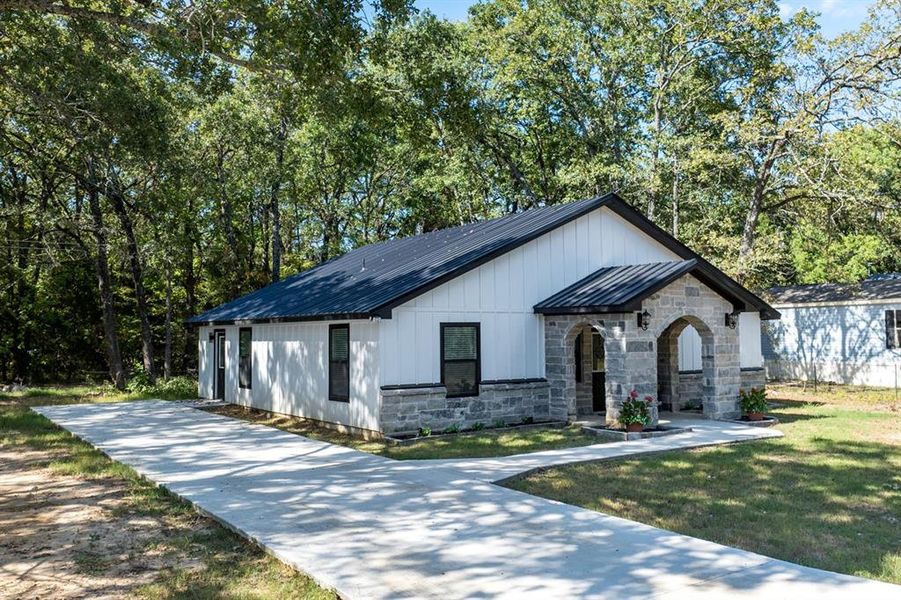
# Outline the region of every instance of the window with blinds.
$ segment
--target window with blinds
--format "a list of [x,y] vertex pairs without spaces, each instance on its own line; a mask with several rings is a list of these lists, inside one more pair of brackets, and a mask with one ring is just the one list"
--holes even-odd
[[886,349],[901,349],[901,310],[894,310],[890,309],[885,311],[885,325]]
[[447,388],[447,397],[475,396],[479,394],[480,367],[480,332],[478,323],[441,323],[441,383]]
[[252,329],[248,327],[243,327],[239,329],[239,388],[250,389],[252,386]]
[[343,324],[329,326],[329,399],[333,401],[349,402],[349,325]]

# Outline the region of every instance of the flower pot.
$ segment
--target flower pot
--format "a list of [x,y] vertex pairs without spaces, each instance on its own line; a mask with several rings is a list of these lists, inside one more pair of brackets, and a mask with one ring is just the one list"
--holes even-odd
[[644,425],[641,423],[628,423],[626,426],[626,432],[640,432],[644,430]]
[[764,418],[764,413],[760,412],[750,412],[746,414],[749,421],[762,421]]

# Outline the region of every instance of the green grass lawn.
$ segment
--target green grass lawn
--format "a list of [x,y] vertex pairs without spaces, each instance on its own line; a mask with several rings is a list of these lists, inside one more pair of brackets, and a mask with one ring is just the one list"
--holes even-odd
[[340,433],[308,420],[232,405],[207,409],[211,412],[273,427],[314,439],[351,447],[363,451],[400,460],[422,459],[494,457],[603,443],[599,438],[582,433],[579,426],[571,426],[559,428],[541,427],[492,431],[492,430],[423,439],[406,445],[394,445],[375,440],[368,441]]
[[[31,410],[29,406],[129,400],[143,397],[87,387],[32,389],[24,393],[0,394],[0,450],[35,450],[46,454],[45,466],[54,474],[110,483],[110,488],[126,487],[122,500],[109,515],[110,520],[149,516],[162,519],[166,524],[165,537],[149,540],[143,551],[162,556],[165,565],[167,553],[173,556],[172,564],[190,566],[163,567],[154,582],[131,590],[141,598],[282,598],[291,597],[316,599],[335,598],[334,593],[319,587],[312,580],[277,561],[249,542],[197,513],[190,505],[141,477],[129,467],[111,460],[91,446],[81,441]],[[120,559],[93,554],[74,556],[75,564],[88,576],[112,567]],[[62,485],[57,493],[66,494],[66,488]],[[160,397],[158,393],[147,393],[153,397]],[[98,548],[104,546],[99,539]]]
[[770,387],[769,400],[783,405],[770,411],[780,419],[785,438],[675,452],[624,460],[579,464],[540,471],[506,483],[514,489],[809,566],[901,584],[901,408],[892,391],[833,386],[814,390],[793,386]]

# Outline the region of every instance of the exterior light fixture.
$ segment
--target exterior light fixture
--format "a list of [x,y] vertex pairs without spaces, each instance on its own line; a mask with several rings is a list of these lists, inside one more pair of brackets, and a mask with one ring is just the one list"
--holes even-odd
[[738,319],[738,312],[734,312],[730,313],[725,313],[725,325],[731,329],[735,329],[737,325]]
[[208,336],[208,340],[210,343],[214,343],[215,339],[215,333],[211,331]]
[[649,321],[651,314],[645,309],[643,312],[637,313],[637,324],[642,330],[647,331],[649,325]]

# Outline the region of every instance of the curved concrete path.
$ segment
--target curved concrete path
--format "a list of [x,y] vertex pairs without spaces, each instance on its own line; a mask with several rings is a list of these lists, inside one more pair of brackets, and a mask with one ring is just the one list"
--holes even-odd
[[607,460],[658,452],[781,437],[782,433],[775,429],[749,426],[733,422],[716,421],[681,415],[672,415],[661,419],[661,423],[667,423],[692,429],[688,432],[625,442],[617,442],[545,451],[502,457],[453,459],[435,459],[407,461],[412,464],[455,469],[476,478],[490,482],[496,482],[537,469],[589,461]]
[[505,489],[449,468],[395,461],[167,402],[144,401],[128,403],[58,406],[34,409],[62,426],[267,548],[270,552],[347,598],[792,598],[899,598],[900,587],[804,567]]

